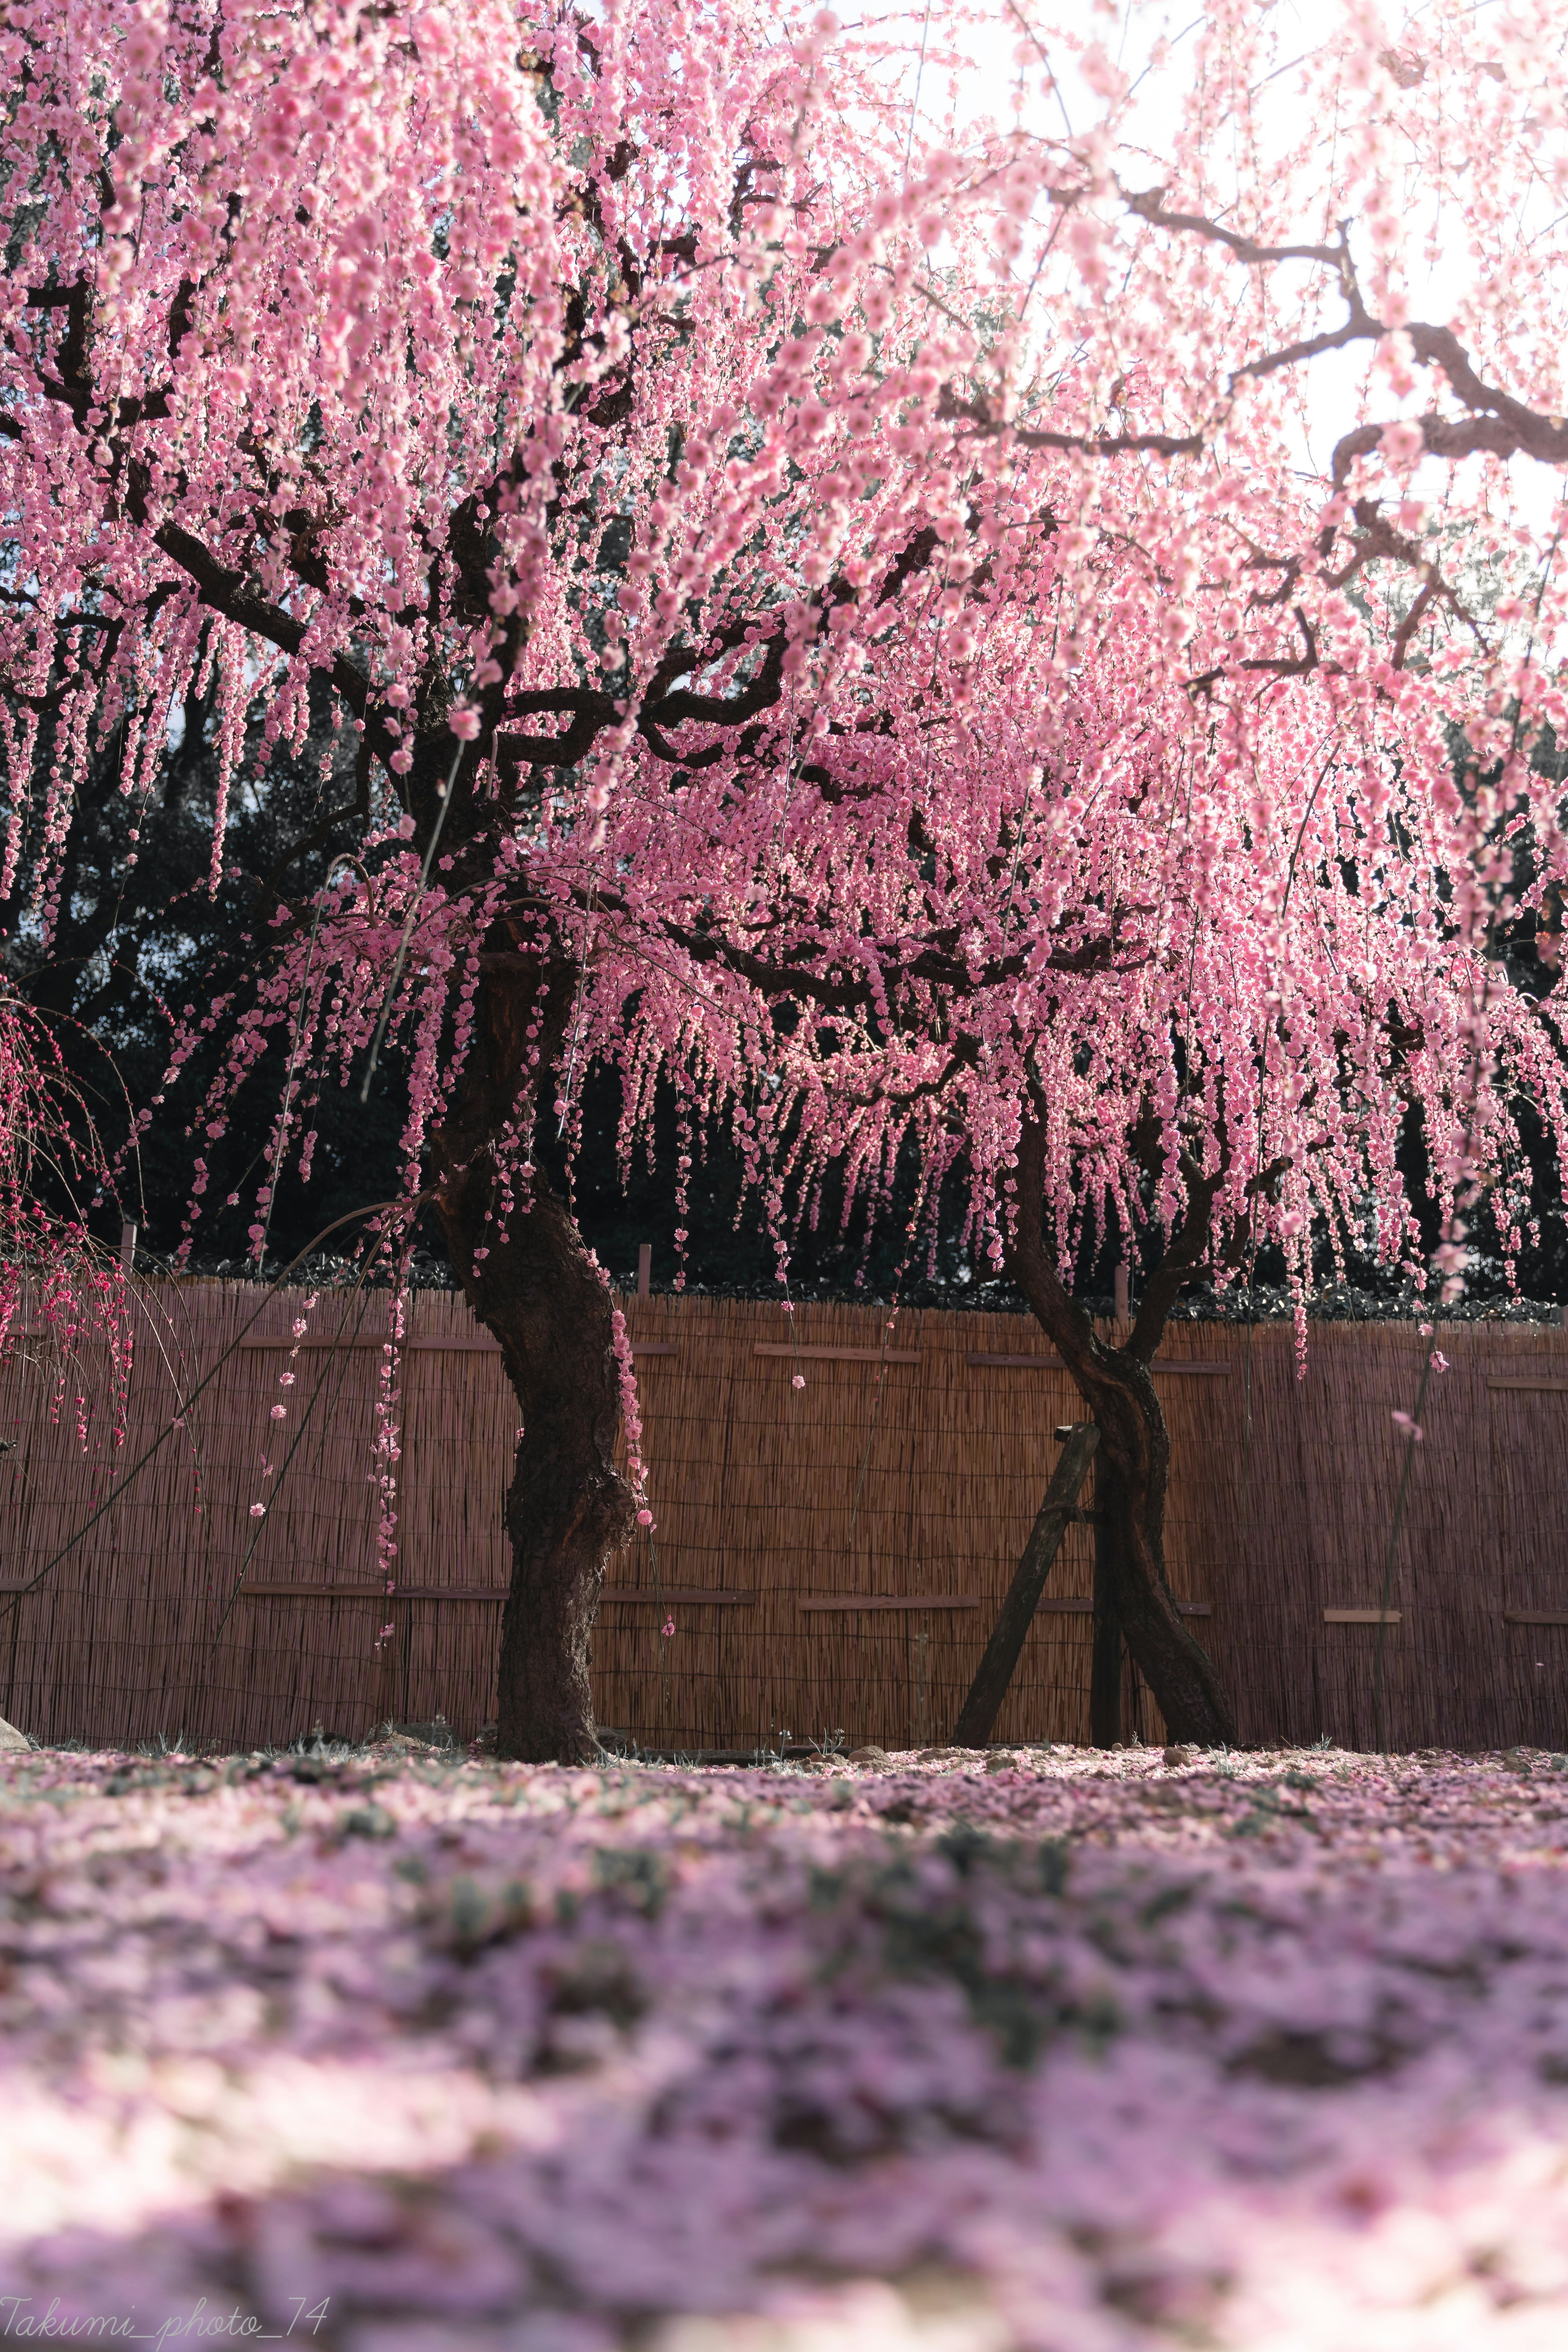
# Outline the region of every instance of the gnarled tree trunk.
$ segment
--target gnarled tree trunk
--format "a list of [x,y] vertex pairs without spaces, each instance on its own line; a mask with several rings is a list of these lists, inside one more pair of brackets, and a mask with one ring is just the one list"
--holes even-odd
[[[488,959],[476,1003],[476,1031],[450,1118],[432,1140],[437,1202],[452,1263],[477,1318],[499,1339],[522,1423],[505,1515],[514,1569],[500,1633],[497,1748],[500,1755],[529,1761],[580,1761],[597,1754],[589,1679],[590,1641],[607,1559],[631,1530],[633,1500],[613,1463],[621,1404],[612,1332],[613,1303],[564,1203],[538,1171],[527,1196],[504,1208],[489,1146],[554,1059],[573,977],[516,958]],[[544,1017],[534,1041],[524,1033],[536,1006]],[[537,1065],[530,1067],[530,1042],[542,1047]]]
[[[1206,1247],[1214,1185],[1189,1184],[1193,1210],[1158,1281],[1151,1284],[1126,1348],[1107,1346],[1063,1286],[1044,1246],[1040,1225],[1045,1131],[1034,1111],[1026,1112],[1019,1144],[1016,1212],[1007,1248],[1007,1269],[1069,1370],[1100,1433],[1097,1464],[1097,1549],[1103,1556],[1096,1580],[1174,1739],[1212,1747],[1237,1739],[1235,1718],[1212,1662],[1184,1623],[1165,1580],[1163,1519],[1170,1456],[1169,1439],[1149,1366],[1179,1286]],[[1108,1693],[1100,1692],[1100,1727],[1109,1721]]]

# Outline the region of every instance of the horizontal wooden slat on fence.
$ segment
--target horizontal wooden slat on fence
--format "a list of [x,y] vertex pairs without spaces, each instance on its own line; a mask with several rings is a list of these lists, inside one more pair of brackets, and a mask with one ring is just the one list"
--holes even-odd
[[797,1347],[788,1343],[755,1343],[752,1352],[756,1357],[895,1364],[919,1364],[919,1351],[889,1350],[885,1352],[877,1349],[805,1345]]
[[[1044,1596],[1037,1604],[1037,1612],[1092,1615],[1093,1611],[1092,1597],[1058,1597]],[[1180,1615],[1207,1618],[1213,1614],[1212,1603],[1177,1601],[1175,1606]]]
[[929,1610],[949,1611],[975,1609],[980,1605],[977,1598],[946,1594],[909,1596],[855,1595],[800,1598],[796,1605],[802,1612],[837,1612]]
[[651,1588],[607,1584],[602,1588],[601,1600],[605,1601],[635,1602],[662,1605],[666,1603],[696,1604],[700,1603],[729,1607],[749,1607],[754,1605],[758,1596],[752,1592],[691,1587],[667,1587],[658,1591]]
[[[68,1341],[68,1335],[56,1326],[16,1326],[9,1334],[9,1338],[36,1339],[58,1339],[65,1345]],[[79,1331],[68,1337],[68,1344],[74,1348],[89,1345],[108,1346],[108,1336],[102,1333]]]
[[1545,1393],[1568,1393],[1568,1381],[1563,1381],[1488,1376],[1487,1382],[1488,1391],[1510,1391]]
[[1515,1611],[1506,1610],[1501,1612],[1504,1623],[1542,1626],[1568,1626],[1568,1611]]
[[239,1586],[239,1597],[306,1599],[354,1598],[390,1602],[399,1601],[447,1601],[468,1602],[503,1602],[507,1597],[506,1588],[489,1586],[398,1585],[389,1593],[384,1585],[360,1581],[351,1582],[245,1582]]
[[360,1599],[367,1601],[385,1601],[389,1599],[384,1585],[362,1580],[353,1582],[242,1582],[238,1588],[238,1599]]
[[[338,1338],[308,1336],[297,1341],[291,1338],[268,1337],[244,1339],[237,1343],[237,1352],[313,1350],[384,1349],[389,1343],[384,1336]],[[458,1353],[470,1352],[500,1357],[500,1343],[487,1338],[405,1338],[396,1349],[400,1356],[418,1352]],[[633,1356],[668,1357],[679,1352],[675,1343],[631,1342]]]
[[966,1364],[971,1368],[992,1368],[1064,1370],[1062,1360],[1058,1356],[1036,1352],[1016,1354],[971,1352],[966,1357]]
[[[965,1360],[969,1368],[1019,1369],[1062,1370],[1066,1368],[1058,1356],[1037,1352],[1016,1354],[969,1352]],[[1155,1374],[1228,1376],[1231,1367],[1219,1362],[1194,1360],[1186,1360],[1155,1359],[1149,1368]]]
[[1391,1610],[1325,1608],[1322,1613],[1326,1623],[1352,1624],[1399,1624],[1402,1620],[1402,1612]]

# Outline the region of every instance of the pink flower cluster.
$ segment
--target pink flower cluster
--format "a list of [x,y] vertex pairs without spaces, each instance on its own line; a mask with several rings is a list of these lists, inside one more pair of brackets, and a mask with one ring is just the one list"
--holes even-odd
[[452,1761],[401,1745],[328,1759],[18,1755],[0,1765],[0,2011],[6,2116],[0,2146],[0,2313],[81,2322],[135,2310],[144,2329],[205,2309],[280,2331],[319,2307],[316,2341],[360,2352],[1550,2352],[1568,2330],[1568,1759],[1204,1754],[930,1751],[875,1769],[568,1771]]
[[[17,259],[0,284],[0,539],[18,591],[0,606],[5,868],[49,941],[74,787],[112,740],[133,815],[154,792],[171,712],[206,694],[226,781],[255,725],[258,769],[326,702],[346,783],[327,886],[290,908],[201,1125],[221,1136],[228,1099],[285,1029],[287,1077],[251,1237],[259,1250],[286,1153],[310,1171],[312,1102],[392,1036],[406,1055],[410,1195],[502,957],[526,1026],[517,1100],[487,1139],[497,1190],[476,1268],[529,1209],[546,982],[576,976],[556,1115],[570,1147],[588,1059],[620,1063],[633,1130],[673,1082],[683,1202],[696,1133],[725,1114],[778,1244],[833,1159],[874,1221],[909,1143],[931,1201],[962,1160],[980,1257],[1000,1261],[1025,1101],[1047,1130],[1045,1202],[1064,1263],[1096,1224],[1137,1254],[1213,1180],[1220,1264],[1279,1246],[1300,1299],[1324,1229],[1456,1293],[1480,1194],[1510,1262],[1529,1224],[1517,1107],[1568,1143],[1553,982],[1568,851],[1556,779],[1531,761],[1568,727],[1557,656],[1568,614],[1560,516],[1520,480],[1552,483],[1568,451],[1568,285],[1552,225],[1568,157],[1551,20],[1433,0],[1401,47],[1353,9],[1298,47],[1259,0],[1209,10],[1135,76],[1066,34],[1094,105],[1057,89],[1057,37],[1026,10],[1005,125],[915,102],[927,47],[898,16],[792,28],[750,0],[710,15],[644,0],[574,20],[525,0],[258,12],[249,0],[30,0],[0,15],[0,66],[20,95],[0,127],[0,224]],[[1302,474],[1311,366],[1331,351],[1358,368],[1353,427]],[[1429,1270],[1396,1155],[1418,1104],[1442,1235]],[[1436,324],[1415,314],[1447,221],[1470,265]],[[962,10],[930,24],[932,75],[964,49]],[[206,1004],[174,1043],[171,1082],[218,1015]],[[1500,923],[1534,940],[1539,970],[1497,952]]]
[[[65,1208],[61,1202],[86,1202],[108,1175],[87,1105],[71,1081],[48,1025],[0,977],[0,1352],[25,1338],[44,1344],[38,1352],[52,1375],[51,1412],[69,1413],[85,1445],[94,1404],[106,1409],[112,1438],[121,1438],[132,1349],[132,1307],[124,1264],[95,1240],[79,1208]],[[108,1353],[83,1356],[83,1343],[102,1343]]]

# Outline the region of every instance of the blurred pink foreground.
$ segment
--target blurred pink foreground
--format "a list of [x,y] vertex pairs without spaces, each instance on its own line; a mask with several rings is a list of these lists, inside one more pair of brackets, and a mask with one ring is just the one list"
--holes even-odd
[[1139,2352],[1194,2343],[1259,2352],[1560,2352],[1568,2319],[1568,1759],[1213,1754],[1167,1768],[1156,1751],[946,1753],[808,1772],[529,1769],[447,1758],[399,1744],[343,1759],[147,1759],[36,1752],[0,1758],[0,2341],[281,2337],[363,2352]]

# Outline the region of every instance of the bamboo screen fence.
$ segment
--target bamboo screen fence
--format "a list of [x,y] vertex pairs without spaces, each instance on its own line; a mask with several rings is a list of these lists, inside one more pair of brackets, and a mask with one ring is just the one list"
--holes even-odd
[[[495,1351],[454,1297],[416,1294],[402,1364],[397,1595],[388,1606],[377,1580],[374,1402],[387,1301],[323,1297],[298,1365],[286,1475],[261,1477],[298,1295],[275,1294],[176,1429],[176,1406],[257,1312],[255,1289],[194,1282],[148,1286],[121,1446],[110,1441],[103,1358],[62,1363],[47,1337],[23,1335],[0,1372],[0,1713],[44,1740],[253,1747],[444,1714],[462,1737],[490,1718],[506,1558],[500,1520],[516,1415]],[[760,1303],[662,1297],[629,1300],[658,1531],[616,1562],[595,1639],[600,1719],[663,1748],[738,1748],[832,1730],[899,1748],[946,1739],[1042,1494],[1075,1397],[1033,1323],[1017,1317],[916,1311],[809,1305],[786,1320]],[[1401,1457],[1390,1412],[1414,1404],[1424,1346],[1412,1326],[1315,1326],[1300,1381],[1288,1329],[1173,1326],[1155,1373],[1173,1434],[1169,1577],[1237,1702],[1244,1740],[1370,1744],[1377,1612]],[[1568,1331],[1477,1325],[1438,1327],[1452,1370],[1432,1382],[1382,1637],[1392,1745],[1568,1745]],[[1087,1739],[1092,1549],[1084,1528],[1069,1532],[994,1736],[999,1739]],[[169,1433],[148,1465],[36,1590],[26,1589],[161,1431]],[[1163,1727],[1129,1672],[1126,1730],[1155,1740]],[[84,1450],[73,1402],[79,1391],[92,1410]]]

